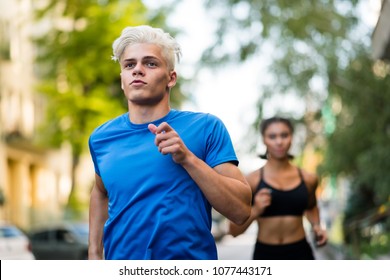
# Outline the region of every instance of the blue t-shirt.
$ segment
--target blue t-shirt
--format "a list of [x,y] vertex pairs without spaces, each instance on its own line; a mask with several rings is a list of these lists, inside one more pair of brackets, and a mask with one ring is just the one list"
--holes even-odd
[[[104,250],[106,259],[134,259],[138,260],[149,259],[217,259],[217,252],[215,242],[211,232],[211,206],[200,189],[181,165],[175,163],[170,155],[162,155],[154,143],[155,135],[150,132],[146,124],[133,124],[126,113],[98,127],[92,134],[89,141],[90,149],[96,172],[102,179],[108,194],[108,218],[104,227]],[[221,120],[209,114],[171,110],[166,116],[153,122],[156,126],[165,121],[178,133],[187,147],[199,158],[212,167],[227,162],[238,163],[229,134]]]

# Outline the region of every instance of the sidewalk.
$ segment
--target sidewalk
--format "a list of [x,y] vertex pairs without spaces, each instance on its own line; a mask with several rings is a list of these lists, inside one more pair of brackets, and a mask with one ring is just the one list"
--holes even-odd
[[[245,233],[237,237],[233,237],[229,235],[224,236],[217,244],[219,259],[222,260],[248,260],[252,259],[254,244],[257,236],[256,232],[257,228],[255,226],[251,226]],[[345,254],[341,248],[329,242],[326,246],[318,248],[312,247],[314,255],[317,260],[345,260]]]

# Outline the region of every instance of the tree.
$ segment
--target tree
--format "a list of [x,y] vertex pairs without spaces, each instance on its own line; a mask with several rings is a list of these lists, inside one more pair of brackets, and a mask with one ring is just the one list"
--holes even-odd
[[334,109],[335,121],[334,130],[327,137],[327,146],[322,171],[337,174],[344,173],[353,177],[353,191],[361,192],[365,202],[352,212],[352,216],[358,212],[378,206],[387,202],[390,195],[388,184],[390,180],[389,168],[390,144],[388,140],[390,133],[390,110],[387,105],[390,101],[390,95],[386,93],[390,87],[389,66],[382,63],[372,61],[366,49],[361,48],[359,53],[343,71],[336,72],[332,78],[333,82],[330,89],[332,93],[331,98],[336,99],[339,107]]
[[[356,26],[357,20],[354,14],[354,6],[357,1],[338,1],[326,0],[311,2],[275,0],[224,0],[220,1],[206,0],[207,10],[212,14],[216,14],[218,24],[214,44],[204,52],[203,59],[204,63],[209,66],[221,65],[221,62],[237,63],[254,58],[263,60],[258,63],[266,63],[263,58],[255,57],[262,52],[266,52],[270,63],[268,70],[274,76],[273,80],[263,87],[259,93],[258,107],[260,119],[263,113],[263,105],[276,96],[288,94],[294,94],[305,102],[307,114],[303,120],[308,128],[308,140],[317,142],[315,128],[319,126],[317,113],[328,97],[327,86],[329,82],[329,73],[345,65],[353,54],[348,41],[348,34]],[[229,48],[223,47],[229,44]]]
[[[39,80],[38,91],[46,97],[47,103],[47,119],[41,128],[40,139],[43,144],[57,147],[66,142],[71,144],[73,161],[72,170],[72,186],[68,204],[75,198],[77,184],[75,174],[81,156],[86,150],[88,146],[88,138],[93,129],[105,121],[126,111],[128,107],[120,86],[119,65],[110,60],[112,53],[112,43],[124,27],[131,25],[149,24],[165,28],[165,18],[166,6],[153,12],[148,10],[141,0],[123,1],[118,0],[110,1],[103,0],[99,1],[91,0],[76,1],[72,0],[51,0],[48,5],[37,10],[37,18],[47,30],[35,38],[37,49],[37,72]],[[179,106],[185,96],[180,92],[180,82],[172,93],[172,106]]]
[[348,176],[351,180],[351,187],[354,197],[361,197],[357,201],[365,201],[366,205],[354,205],[352,198],[348,209],[350,217],[360,214],[371,207],[382,205],[390,199],[389,176],[389,166],[390,146],[389,142],[390,120],[389,95],[387,94],[390,85],[389,66],[370,59],[370,30],[362,23],[357,10],[364,1],[322,0],[316,1],[250,0],[206,0],[207,11],[217,19],[217,29],[214,44],[204,52],[203,61],[207,66],[215,66],[231,62],[238,63],[252,58],[260,52],[267,50],[271,61],[268,71],[275,77],[259,92],[258,109],[258,120],[262,118],[264,104],[275,96],[293,93],[306,102],[306,110],[301,119],[307,128],[307,141],[311,143],[324,155],[324,159],[318,171],[324,176]]

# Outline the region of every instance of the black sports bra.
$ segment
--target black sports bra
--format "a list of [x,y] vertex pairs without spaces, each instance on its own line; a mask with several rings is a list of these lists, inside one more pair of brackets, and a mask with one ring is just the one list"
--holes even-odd
[[263,168],[260,169],[261,175],[261,179],[254,195],[262,188],[267,188],[271,190],[271,204],[267,207],[264,210],[260,217],[283,216],[302,216],[304,212],[308,207],[309,196],[307,187],[303,179],[302,173],[300,169],[298,168],[299,175],[301,179],[301,181],[299,185],[293,189],[284,191],[276,189],[270,185],[265,182],[264,177],[264,173]]

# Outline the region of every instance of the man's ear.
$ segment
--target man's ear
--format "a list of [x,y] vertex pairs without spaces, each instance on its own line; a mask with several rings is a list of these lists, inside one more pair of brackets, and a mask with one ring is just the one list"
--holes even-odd
[[177,81],[177,75],[176,71],[172,70],[174,71],[171,71],[169,75],[170,77],[170,81],[169,81],[167,86],[169,87],[167,88],[172,88],[174,85],[175,87],[175,85]]
[[120,73],[121,83],[121,89],[124,90],[123,82],[122,77],[122,73]]

